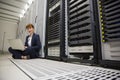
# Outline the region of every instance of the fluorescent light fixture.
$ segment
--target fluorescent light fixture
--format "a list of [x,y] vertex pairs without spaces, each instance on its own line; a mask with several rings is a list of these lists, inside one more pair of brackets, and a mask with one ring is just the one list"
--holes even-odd
[[30,6],[31,4],[33,1],[34,0],[29,0],[28,2]]
[[25,10],[27,10],[29,7],[27,3],[25,6]]
[[21,19],[25,13],[25,10],[22,10],[20,16]]
[[22,18],[26,12],[27,10],[30,6],[34,0],[28,0],[28,3],[25,5],[24,10],[23,9],[20,15],[20,18]]
[[23,16],[23,14],[20,14],[20,18],[24,17]]
[[25,10],[22,10],[22,14],[25,14]]
[[26,12],[29,7],[27,3],[24,8],[25,9],[21,11],[20,17],[21,19]]

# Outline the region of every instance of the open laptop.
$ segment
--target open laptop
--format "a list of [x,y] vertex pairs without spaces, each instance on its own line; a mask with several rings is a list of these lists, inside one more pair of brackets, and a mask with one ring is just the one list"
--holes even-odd
[[22,50],[23,51],[25,49],[23,44],[21,40],[22,39],[8,39],[8,41],[10,45],[12,48],[13,49],[18,50]]

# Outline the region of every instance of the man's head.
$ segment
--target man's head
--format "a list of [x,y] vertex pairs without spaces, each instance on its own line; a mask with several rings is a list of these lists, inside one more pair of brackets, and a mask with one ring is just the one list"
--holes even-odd
[[30,35],[34,33],[34,28],[33,24],[28,24],[26,27],[26,29],[29,33]]

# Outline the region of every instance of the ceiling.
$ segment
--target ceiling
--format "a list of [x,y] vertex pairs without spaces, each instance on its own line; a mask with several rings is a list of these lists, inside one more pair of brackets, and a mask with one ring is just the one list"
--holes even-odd
[[28,5],[30,5],[29,1],[31,0],[0,0],[0,20],[12,22],[16,22],[14,23],[19,22],[20,18],[20,15],[24,15],[24,14],[26,10],[25,6]]

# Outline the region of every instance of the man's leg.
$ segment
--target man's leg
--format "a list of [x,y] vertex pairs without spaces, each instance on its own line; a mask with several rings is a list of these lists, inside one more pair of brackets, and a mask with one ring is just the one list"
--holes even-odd
[[10,47],[9,49],[8,49],[10,53],[11,53],[13,58],[16,59],[21,59],[22,53],[23,52],[19,50],[15,50]]
[[29,54],[30,58],[37,58],[38,56],[36,54],[35,50],[31,48],[25,48],[27,49],[23,52],[24,54],[24,55],[28,56]]

